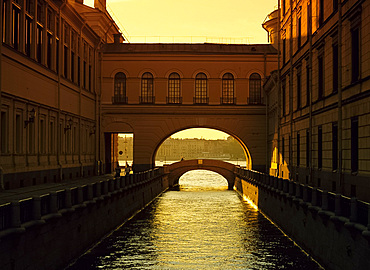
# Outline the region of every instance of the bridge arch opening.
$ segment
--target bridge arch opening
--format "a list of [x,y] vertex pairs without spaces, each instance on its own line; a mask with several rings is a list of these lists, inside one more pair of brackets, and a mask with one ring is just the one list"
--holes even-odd
[[237,136],[229,132],[207,127],[201,127],[192,128],[190,127],[174,132],[163,139],[157,146],[152,157],[156,167],[173,163],[185,159],[216,159],[226,161],[250,169],[252,168],[252,158],[249,150],[245,143]]
[[180,188],[180,190],[184,191],[199,190],[228,190],[228,182],[226,178],[219,173],[208,170],[198,169],[194,169],[196,170],[191,170],[186,172],[182,175],[179,178],[178,184]]

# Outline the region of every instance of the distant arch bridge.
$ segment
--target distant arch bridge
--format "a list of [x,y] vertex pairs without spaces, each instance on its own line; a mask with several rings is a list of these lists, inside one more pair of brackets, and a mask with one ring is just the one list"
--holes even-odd
[[223,176],[227,180],[228,184],[228,189],[233,189],[235,181],[235,173],[237,165],[219,160],[205,159],[194,159],[192,160],[183,160],[169,165],[165,165],[165,171],[168,175],[169,186],[173,186],[178,185],[180,177],[184,174],[189,171],[196,170],[207,170],[215,172]]

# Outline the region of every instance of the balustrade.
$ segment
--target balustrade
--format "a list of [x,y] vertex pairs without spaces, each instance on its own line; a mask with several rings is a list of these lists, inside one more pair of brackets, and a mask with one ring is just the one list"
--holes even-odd
[[322,209],[324,211],[329,211],[335,214],[335,216],[341,216],[346,218],[353,222],[366,226],[370,232],[370,204],[366,202],[357,200],[356,198],[349,198],[342,195],[330,192],[313,187],[288,180],[249,170],[238,168],[236,171],[239,176],[243,179],[255,185],[260,185],[263,187],[269,187],[275,189],[275,192],[283,192],[300,199],[304,202]]
[[87,201],[91,201],[102,196],[119,191],[123,191],[123,187],[129,187],[145,183],[159,176],[164,172],[163,168],[155,168],[155,169],[136,174],[132,174],[116,178],[76,187],[68,188],[63,190],[53,191],[48,194],[44,194],[40,196],[35,196],[31,198],[28,198],[0,205],[0,231],[15,228],[21,228],[21,225],[27,222],[41,220],[42,217],[52,214],[60,215],[59,211],[65,209],[69,209],[82,204]]

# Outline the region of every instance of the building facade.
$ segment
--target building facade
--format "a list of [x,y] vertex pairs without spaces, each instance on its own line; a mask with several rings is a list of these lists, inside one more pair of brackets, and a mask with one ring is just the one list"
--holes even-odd
[[113,41],[113,34],[119,34],[119,29],[105,9],[105,1],[95,1],[95,9],[84,5],[82,1],[26,0],[1,0],[1,9],[0,84],[0,99],[1,109],[0,128],[0,163],[1,189],[8,189],[50,182],[55,182],[97,173],[98,149],[99,112],[98,99],[100,93],[98,56],[101,44]]
[[295,1],[281,0],[279,16],[279,70],[271,74],[264,87],[267,94],[269,124],[268,129],[268,139],[270,174],[315,186],[315,187],[370,201],[370,106],[370,19],[367,15],[370,11],[370,1],[307,0]]

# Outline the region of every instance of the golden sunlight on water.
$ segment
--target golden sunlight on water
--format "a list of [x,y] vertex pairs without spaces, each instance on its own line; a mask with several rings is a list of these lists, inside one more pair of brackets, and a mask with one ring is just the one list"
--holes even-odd
[[179,189],[166,192],[136,216],[99,244],[96,248],[85,254],[73,265],[68,269],[189,269],[258,269],[262,270],[289,269],[313,270],[321,268],[314,262],[285,236],[268,220],[255,209],[241,198],[235,191],[227,190],[227,181],[219,175],[208,171],[196,170],[181,176]]

